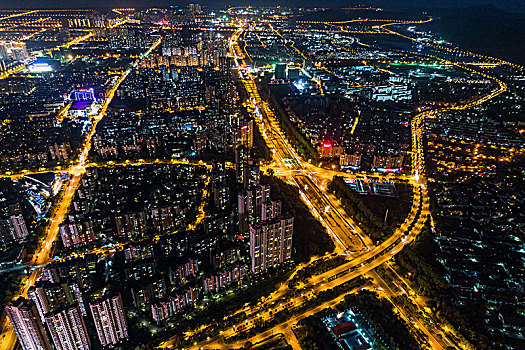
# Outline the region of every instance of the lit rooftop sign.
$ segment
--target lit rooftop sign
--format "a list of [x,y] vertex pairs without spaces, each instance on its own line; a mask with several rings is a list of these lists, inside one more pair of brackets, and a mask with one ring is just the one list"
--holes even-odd
[[39,73],[46,72],[50,72],[53,70],[51,66],[47,63],[37,62],[39,63],[34,63],[29,66],[29,70],[30,72]]
[[80,101],[95,101],[94,90],[93,88],[83,88],[81,89],[77,89],[74,93],[74,97],[75,101],[79,102]]

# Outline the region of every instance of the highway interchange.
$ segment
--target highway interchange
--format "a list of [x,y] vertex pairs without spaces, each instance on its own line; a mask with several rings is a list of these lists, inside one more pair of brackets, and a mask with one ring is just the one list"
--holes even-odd
[[[407,245],[414,241],[421,232],[430,215],[428,194],[426,189],[423,143],[423,121],[447,110],[471,108],[497,96],[506,90],[506,84],[499,79],[477,71],[464,64],[447,62],[496,82],[497,88],[487,94],[465,104],[436,109],[429,109],[415,115],[411,123],[412,139],[412,162],[413,176],[389,177],[389,181],[407,181],[412,185],[414,194],[410,213],[403,223],[383,242],[374,244],[371,240],[344,211],[337,199],[326,191],[326,185],[333,176],[355,177],[355,175],[322,168],[303,160],[290,144],[280,127],[269,104],[261,98],[255,77],[247,71],[248,61],[239,44],[239,38],[249,27],[242,23],[229,39],[230,53],[253,108],[258,126],[274,157],[273,163],[268,168],[274,169],[275,175],[298,187],[302,198],[312,212],[326,228],[331,235],[336,245],[335,253],[346,257],[348,262],[320,275],[315,276],[301,284],[303,296],[292,296],[296,291],[289,289],[287,283],[255,305],[240,310],[248,316],[243,322],[193,347],[209,349],[240,347],[248,340],[255,343],[278,333],[283,333],[285,338],[294,349],[300,349],[292,330],[293,326],[301,319],[340,302],[344,295],[314,307],[252,338],[230,344],[225,343],[225,338],[242,333],[257,321],[272,319],[267,307],[272,307],[274,311],[280,308],[305,306],[321,291],[333,288],[361,276],[372,277],[372,284],[364,287],[378,291],[380,295],[388,299],[406,321],[425,337],[425,346],[435,349],[444,349],[450,346],[457,348],[470,348],[469,344],[465,343],[450,329],[445,329],[426,309],[425,303],[412,288],[411,284],[398,275],[390,260]],[[87,136],[81,153],[75,165],[63,171],[71,174],[69,182],[65,185],[61,200],[54,209],[46,235],[32,261],[32,266],[41,266],[51,261],[53,244],[56,239],[59,224],[63,221],[86,167],[94,165],[86,162],[97,123],[103,118],[115,91],[128,74],[130,68],[116,78],[99,114],[94,118],[92,128]],[[15,336],[11,326],[5,321],[3,327],[0,349],[11,349],[15,340]],[[390,26],[415,22],[386,21],[376,32],[400,36],[409,40],[415,40],[389,28]],[[40,275],[40,268],[35,268],[26,279],[18,295],[25,295],[28,288],[34,284]],[[415,312],[401,304],[394,298],[404,293],[417,308]],[[516,65],[494,58],[461,51],[465,55],[492,61],[521,69]],[[389,272],[381,277],[374,269],[384,266]],[[175,341],[166,341],[161,347],[171,348]],[[146,56],[160,44],[160,39],[146,52]],[[3,174],[2,176],[16,177],[24,174]],[[75,40],[83,40],[90,38],[88,34]],[[189,336],[205,329],[204,325]],[[437,50],[451,50],[434,45]],[[205,216],[201,209],[200,219]],[[336,26],[344,23],[329,23]],[[302,54],[292,45],[293,49]],[[324,259],[331,257],[318,257]]]
[[[371,276],[374,282],[373,289],[380,291],[380,295],[390,301],[399,314],[418,334],[422,334],[427,340],[422,340],[422,346],[434,349],[444,349],[449,347],[469,349],[473,347],[446,326],[441,326],[421,297],[414,291],[409,283],[395,271],[390,260],[418,236],[430,215],[428,194],[426,189],[423,143],[423,121],[448,110],[471,108],[497,96],[506,90],[506,84],[499,79],[473,69],[466,65],[448,61],[436,57],[436,59],[482,76],[495,82],[498,86],[494,90],[467,103],[436,109],[426,110],[415,115],[411,124],[412,137],[413,175],[409,177],[401,176],[398,180],[409,180],[415,190],[410,213],[403,223],[390,237],[376,247],[367,235],[344,212],[336,198],[326,192],[326,181],[336,175],[350,177],[354,175],[321,168],[301,159],[282,132],[271,108],[260,96],[255,77],[248,72],[247,53],[240,49],[239,38],[250,27],[241,25],[230,39],[230,55],[235,61],[241,79],[253,108],[255,118],[263,136],[274,156],[274,162],[268,167],[273,169],[274,173],[299,188],[302,198],[312,212],[328,230],[336,244],[336,252],[347,257],[350,261],[321,275],[314,276],[300,287],[307,293],[317,294],[321,291],[333,288],[360,276]],[[200,343],[196,343],[191,349],[220,349],[241,347],[245,342],[225,343],[225,339],[238,333],[239,326],[244,331],[258,320],[267,320],[272,315],[257,313],[270,303],[275,308],[277,303],[285,301],[286,305],[307,302],[302,297],[286,298],[287,293],[291,293],[285,282],[278,290],[255,305],[242,309],[249,316],[242,323]],[[278,332],[283,333],[293,348],[297,348],[292,337],[286,336],[298,321],[323,309],[322,307],[315,307],[246,341],[257,343]],[[380,28],[390,34],[405,36],[385,27],[398,24],[420,23],[424,21],[387,21]],[[393,298],[403,293],[416,307],[417,313]],[[388,275],[380,276],[374,269],[381,265],[388,270]],[[161,347],[173,347],[173,341],[162,343]],[[304,57],[292,43],[291,47]],[[343,299],[338,297],[331,306]],[[506,63],[498,59],[498,63]]]

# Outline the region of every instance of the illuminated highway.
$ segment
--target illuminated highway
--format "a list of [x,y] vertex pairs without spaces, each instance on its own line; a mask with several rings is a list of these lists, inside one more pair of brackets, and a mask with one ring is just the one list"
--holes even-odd
[[[313,213],[321,221],[331,234],[338,247],[337,251],[352,256],[350,261],[323,274],[314,276],[299,287],[313,293],[332,288],[364,274],[389,260],[407,244],[413,241],[422,228],[429,213],[426,190],[423,185],[419,186],[409,216],[393,235],[376,247],[370,240],[341,209],[334,199],[330,197],[317,185],[322,183],[324,177],[316,178],[317,174],[326,172],[326,170],[302,161],[295,151],[289,144],[279,127],[269,106],[262,101],[253,78],[239,69],[239,74],[256,110],[262,111],[256,119],[259,127],[275,157],[275,164],[286,169],[293,167],[298,168],[301,172],[290,172],[286,179],[300,188],[303,199]],[[273,304],[282,299],[290,292],[285,284],[256,306],[244,311],[248,315],[252,315],[269,304]],[[236,43],[243,30],[242,26],[232,37],[230,41],[230,53],[234,58],[238,62],[245,57]],[[173,343],[167,342],[162,346],[169,347]],[[245,67],[245,63],[241,61],[239,67]],[[236,325],[230,332],[235,332]],[[330,172],[329,177],[335,172]],[[295,298],[292,302],[298,302]],[[250,316],[256,318],[261,316]]]
[[23,16],[34,13],[38,12],[38,10],[31,10],[33,11],[22,12],[5,16],[0,18],[0,22],[1,21],[12,18]]
[[[263,111],[260,125],[263,136],[273,135],[265,138],[271,149],[278,149],[275,153],[283,164],[283,158],[296,160],[296,164],[308,168],[307,176],[296,173],[286,178],[289,182],[297,184],[302,190],[303,199],[311,210],[332,235],[337,245],[353,258],[350,262],[325,274],[318,276],[318,278],[329,278],[359,264],[366,264],[358,270],[356,275],[350,274],[352,278],[377,266],[387,260],[385,258],[369,259],[370,257],[383,256],[390,258],[406,244],[412,241],[422,228],[428,214],[428,200],[425,187],[413,182],[419,189],[414,197],[414,201],[409,216],[394,234],[376,248],[371,241],[344,212],[336,203],[335,199],[329,197],[323,189],[319,188],[318,184],[322,183],[322,178],[317,176],[327,172],[324,168],[315,167],[309,163],[303,163],[292,147],[290,147],[279,127],[270,108],[261,101],[259,96],[250,85],[249,92],[255,102],[260,104]],[[355,254],[366,249],[371,250],[363,254]],[[328,179],[333,176],[335,172],[329,172]],[[383,254],[387,249],[391,249],[389,253]],[[412,229],[407,234],[407,229]],[[405,238],[401,239],[405,234]]]
[[[469,65],[442,60],[446,63],[490,79],[497,84],[497,89],[468,103],[428,110],[415,114],[411,123],[412,141],[412,164],[413,176],[388,176],[389,180],[409,181],[413,188],[414,194],[409,214],[403,223],[383,242],[373,242],[366,233],[347,215],[337,199],[326,191],[327,183],[336,175],[351,177],[360,176],[319,167],[302,158],[291,145],[282,131],[270,105],[261,98],[255,77],[247,71],[247,60],[252,61],[247,52],[246,43],[242,50],[238,42],[248,27],[244,22],[229,39],[229,55],[235,62],[238,75],[249,97],[248,102],[253,107],[256,123],[273,155],[273,162],[268,168],[273,169],[276,176],[299,188],[301,197],[311,211],[327,230],[336,244],[336,253],[349,259],[346,263],[300,283],[298,289],[288,289],[288,282],[255,305],[246,307],[226,317],[225,320],[241,312],[247,313],[244,321],[197,345],[194,348],[230,348],[243,345],[247,340],[256,343],[280,332],[294,349],[300,349],[291,327],[300,320],[327,307],[332,307],[342,300],[343,295],[304,312],[254,337],[230,344],[224,342],[226,338],[240,334],[251,328],[259,321],[271,319],[276,311],[305,306],[321,291],[333,288],[361,276],[370,276],[373,280],[373,288],[379,291],[381,296],[389,300],[405,321],[421,332],[432,349],[444,349],[448,347],[469,348],[469,344],[462,344],[452,330],[444,330],[427,310],[424,302],[411,287],[409,282],[403,279],[390,264],[393,257],[420,234],[430,214],[425,175],[423,121],[449,110],[460,110],[473,107],[497,96],[507,89],[506,84],[497,78],[474,70]],[[103,118],[115,92],[130,72],[131,68],[116,77],[99,113],[93,119],[93,124],[85,140],[76,165],[63,171],[70,174],[70,180],[64,187],[61,198],[52,209],[52,214],[46,234],[33,258],[31,265],[35,267],[25,281],[18,295],[24,295],[39,277],[42,265],[50,262],[59,225],[65,217],[85,169],[91,166],[103,167],[130,166],[165,163],[176,164],[190,164],[189,162],[160,160],[118,163],[110,162],[99,164],[86,163],[97,123]],[[386,27],[392,25],[421,23],[425,21],[394,21],[380,20],[388,23],[381,25],[377,34],[386,33],[414,40]],[[16,339],[7,320],[3,326],[4,332],[0,350],[11,349]],[[417,307],[416,311],[408,308],[395,298],[404,294]],[[188,227],[192,230],[204,217],[204,201],[202,201],[196,221]],[[64,45],[72,45],[93,36],[89,33]],[[373,270],[379,266],[385,267],[388,273],[383,277]],[[188,333],[188,337],[198,334],[207,327],[203,325],[198,329]],[[121,247],[101,248],[96,253],[111,252]],[[18,174],[4,174],[0,176],[15,178],[31,172]],[[292,42],[291,47],[302,57],[307,58]],[[160,44],[160,38],[144,55],[148,54]],[[483,56],[483,58],[495,60],[499,64],[513,65],[507,62]],[[172,347],[174,342],[169,340],[160,347]],[[322,22],[334,25],[341,25],[348,22]],[[282,37],[280,33],[268,22],[272,30]],[[295,273],[307,263],[295,268]],[[324,259],[330,257],[319,257],[311,260]],[[386,176],[374,175],[379,179]],[[204,190],[203,199],[208,194]],[[296,295],[299,289],[302,295]]]
[[[293,332],[290,328],[301,320],[317,313],[327,308],[333,307],[342,301],[346,295],[353,294],[364,287],[360,287],[354,289],[320,305],[309,309],[306,311],[255,336],[236,342],[226,344],[224,341],[225,338],[234,336],[242,333],[251,328],[255,320],[253,319],[246,320],[236,329],[231,329],[194,346],[189,348],[194,350],[201,349],[225,349],[240,348],[244,346],[247,341],[256,344],[276,334],[282,333],[290,346],[291,344],[293,349],[301,349]],[[299,307],[304,304],[313,297],[312,293],[301,297],[296,300],[284,303],[274,308],[273,313],[286,309]],[[261,319],[271,317],[269,311],[260,315],[256,318]],[[164,344],[160,346],[166,348],[172,348],[171,344]]]
[[[246,70],[245,56],[238,44],[239,38],[246,28],[241,26],[230,38],[230,54],[237,64],[239,75],[249,96],[249,101],[255,111],[256,120],[263,136],[274,156],[274,162],[269,168],[275,169],[275,173],[300,188],[302,198],[313,213],[330,232],[337,246],[337,251],[351,257],[350,261],[325,273],[315,276],[299,286],[304,290],[313,293],[336,286],[365,274],[372,277],[377,287],[383,291],[382,295],[390,301],[405,321],[424,334],[430,348],[434,349],[457,348],[471,348],[468,344],[461,343],[453,331],[439,326],[438,321],[433,319],[425,305],[407,281],[397,274],[390,264],[392,257],[414,240],[421,231],[430,213],[426,185],[424,180],[423,121],[447,110],[472,108],[506,91],[506,86],[501,80],[476,71],[464,64],[445,62],[492,80],[498,84],[498,88],[468,103],[432,110],[428,110],[415,115],[411,125],[412,135],[413,169],[414,175],[409,181],[414,187],[414,196],[410,213],[401,226],[385,241],[376,246],[369,239],[342,210],[335,199],[324,191],[326,180],[337,174],[303,161],[291,146],[282,132],[269,105],[261,99],[254,77]],[[258,311],[281,300],[287,300],[286,295],[290,293],[286,283],[279,289],[250,309],[242,309],[252,318],[247,318],[247,322],[253,321],[260,317],[255,315]],[[214,344],[212,348],[230,348],[241,343],[224,345],[224,337],[234,335],[240,324],[196,347]],[[283,334],[294,322],[287,321],[285,328],[281,325],[254,338],[244,340],[259,341],[279,330]],[[417,312],[402,305],[394,297],[403,293],[417,307]],[[378,275],[373,269],[383,264],[388,270],[388,280]],[[423,23],[427,21],[402,21],[389,24]],[[169,347],[170,341],[162,345]],[[292,304],[299,301],[291,299]]]

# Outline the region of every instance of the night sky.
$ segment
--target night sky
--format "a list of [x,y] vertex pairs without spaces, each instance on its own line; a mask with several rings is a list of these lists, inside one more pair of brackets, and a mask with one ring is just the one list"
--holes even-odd
[[504,10],[525,12],[525,0],[379,0],[375,1],[367,0],[359,1],[337,0],[283,0],[279,1],[275,0],[203,0],[199,1],[155,0],[50,0],[0,0],[0,8],[75,8],[98,7],[102,8],[115,7],[166,7],[172,5],[176,5],[183,6],[191,2],[198,3],[214,7],[221,7],[227,5],[261,5],[265,6],[272,5],[304,6],[309,7],[321,6],[326,7],[341,7],[358,4],[366,4],[389,8],[412,7],[440,8],[443,7],[466,7],[490,3]]

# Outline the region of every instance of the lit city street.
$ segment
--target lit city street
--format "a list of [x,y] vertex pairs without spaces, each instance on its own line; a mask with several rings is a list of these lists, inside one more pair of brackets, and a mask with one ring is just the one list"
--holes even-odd
[[525,13],[517,4],[443,4],[439,9],[425,1],[417,8],[370,2],[328,5],[311,0],[300,4],[226,6],[209,1],[172,6],[160,1],[157,7],[124,7],[98,1],[83,7],[9,0],[0,6],[0,248],[0,296],[5,305],[0,316],[0,350],[105,349],[407,349],[522,349],[525,344],[523,272],[523,226],[525,143],[525,57],[518,43],[525,37]]

